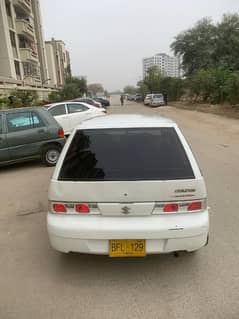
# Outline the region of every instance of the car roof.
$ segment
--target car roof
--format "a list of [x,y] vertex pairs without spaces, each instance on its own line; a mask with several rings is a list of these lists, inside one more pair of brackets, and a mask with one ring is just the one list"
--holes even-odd
[[30,107],[24,107],[18,108],[4,109],[0,110],[0,113],[7,113],[14,112],[29,111],[41,110],[44,108],[40,106],[32,106]]
[[150,116],[135,114],[114,114],[110,115],[102,116],[90,119],[83,122],[76,128],[81,129],[85,129],[118,128],[122,128],[155,127],[175,127],[178,125],[170,119],[159,116]]
[[85,102],[79,101],[66,101],[62,102],[59,102],[46,105],[43,107],[46,108],[48,110],[49,110],[54,107],[59,105],[66,104],[76,104],[83,105],[89,108],[96,108],[96,107],[92,105]]

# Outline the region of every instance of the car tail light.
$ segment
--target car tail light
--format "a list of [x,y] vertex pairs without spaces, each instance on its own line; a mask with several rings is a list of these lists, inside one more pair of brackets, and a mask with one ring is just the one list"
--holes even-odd
[[154,214],[175,213],[184,213],[182,214],[188,213],[201,212],[207,209],[207,200],[205,197],[205,199],[193,201],[183,201],[167,203],[161,202],[156,202],[155,205],[153,213]]
[[75,207],[76,212],[86,214],[90,212],[90,209],[88,205],[84,203],[80,203],[82,204],[76,204]]
[[186,210],[190,211],[201,210],[202,208],[202,202],[200,201],[196,202],[193,202],[188,205],[188,209]]
[[53,206],[53,211],[56,213],[66,213],[67,211],[67,210],[64,204],[60,203],[54,203]]
[[65,135],[64,132],[63,128],[59,128],[58,133],[58,137],[60,138],[64,138]]
[[164,207],[163,211],[166,212],[177,212],[179,208],[178,204],[172,203],[168,203],[170,204],[166,204]]

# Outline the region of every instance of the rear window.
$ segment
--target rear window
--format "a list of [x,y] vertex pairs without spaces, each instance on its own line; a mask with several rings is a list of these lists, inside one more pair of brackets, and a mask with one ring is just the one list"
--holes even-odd
[[155,180],[191,179],[195,178],[190,164],[183,147],[174,128],[131,128],[129,129],[113,129],[81,130],[77,131],[69,147],[62,165],[59,176],[59,180],[88,181],[114,181]]
[[161,94],[156,94],[152,96],[155,98],[163,98],[163,95]]

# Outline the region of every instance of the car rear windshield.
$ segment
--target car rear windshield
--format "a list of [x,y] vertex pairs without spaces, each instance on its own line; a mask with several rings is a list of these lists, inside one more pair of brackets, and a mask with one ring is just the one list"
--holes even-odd
[[177,134],[174,128],[168,128],[152,128],[106,129],[78,130],[75,135],[68,149],[61,168],[58,180],[87,181],[123,181],[146,180],[164,180],[191,179],[195,178],[189,161]]

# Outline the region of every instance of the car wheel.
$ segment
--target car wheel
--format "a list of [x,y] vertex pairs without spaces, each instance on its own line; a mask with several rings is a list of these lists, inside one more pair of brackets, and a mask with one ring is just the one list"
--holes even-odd
[[60,146],[52,144],[51,144],[44,147],[42,153],[42,162],[47,166],[55,166],[58,160],[61,150]]

